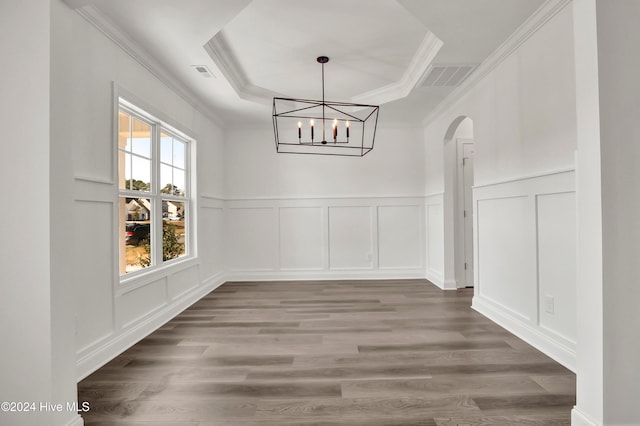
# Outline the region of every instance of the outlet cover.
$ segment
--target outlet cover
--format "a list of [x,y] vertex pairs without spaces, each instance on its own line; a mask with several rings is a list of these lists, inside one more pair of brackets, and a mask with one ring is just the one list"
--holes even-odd
[[544,300],[544,306],[545,312],[550,314],[554,314],[554,297],[551,295],[545,295]]

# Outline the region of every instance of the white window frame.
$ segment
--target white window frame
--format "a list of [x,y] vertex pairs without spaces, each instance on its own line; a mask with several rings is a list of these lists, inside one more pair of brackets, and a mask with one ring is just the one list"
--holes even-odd
[[[157,115],[149,113],[147,108],[139,107],[140,102],[133,103],[121,96],[115,96],[114,109],[115,114],[114,133],[114,167],[118,196],[115,209],[118,210],[121,198],[149,198],[151,206],[151,225],[150,233],[152,245],[151,250],[151,265],[136,271],[120,274],[119,266],[115,265],[120,284],[126,284],[134,281],[138,281],[143,277],[149,277],[155,280],[155,275],[168,268],[175,268],[179,265],[189,266],[197,258],[195,238],[196,203],[197,197],[194,184],[195,170],[192,166],[195,162],[195,139],[164,120],[159,119]],[[118,178],[120,165],[118,160],[119,148],[117,130],[120,110],[151,126],[151,191],[138,191],[119,188]],[[185,143],[185,196],[161,193],[160,163],[160,137],[163,132]],[[185,203],[185,256],[164,261],[163,256],[162,243],[163,227],[162,200]],[[120,250],[119,235],[116,235],[116,257],[118,265],[121,254]],[[115,216],[116,224],[116,233],[120,232],[119,211]]]

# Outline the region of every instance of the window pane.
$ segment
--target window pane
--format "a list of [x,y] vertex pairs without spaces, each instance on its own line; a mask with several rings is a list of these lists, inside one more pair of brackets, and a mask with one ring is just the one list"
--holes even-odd
[[165,261],[184,256],[186,255],[186,226],[185,203],[172,201],[163,200],[162,205],[163,213],[163,260]]
[[185,183],[185,172],[181,170],[174,168],[173,171],[173,179],[174,191],[174,195],[184,196],[186,192]]
[[132,166],[132,174],[130,184],[130,189],[135,190],[146,191],[150,191],[151,187],[151,162],[150,160],[135,156],[131,156]]
[[118,172],[119,179],[119,189],[130,189],[131,169],[131,154],[127,153],[123,151],[118,151],[119,173]]
[[151,158],[151,126],[141,121],[134,118],[132,121],[132,152],[143,156],[147,158]]
[[161,137],[161,154],[160,161],[168,164],[172,164],[172,137],[162,132]]
[[162,163],[160,167],[161,171],[160,192],[166,194],[173,194],[172,179],[172,167],[171,167]]
[[185,169],[185,151],[186,143],[173,139],[173,165],[180,168]]
[[152,248],[151,233],[151,201],[147,198],[132,198],[120,197],[119,202],[119,248],[120,258],[119,267],[121,275],[142,269],[151,266],[151,252]]
[[131,150],[130,141],[131,136],[130,131],[131,119],[129,115],[121,111],[119,113],[119,122],[118,129],[119,127],[118,142],[118,146],[120,149]]

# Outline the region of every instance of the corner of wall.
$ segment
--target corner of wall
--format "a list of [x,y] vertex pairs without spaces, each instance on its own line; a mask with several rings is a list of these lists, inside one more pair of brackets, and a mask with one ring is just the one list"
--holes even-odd
[[574,407],[571,412],[571,426],[602,426],[602,423],[599,423],[581,411],[578,407]]
[[443,285],[443,289],[448,290],[457,290],[458,288],[457,282],[455,280],[447,279],[449,280],[445,280]]

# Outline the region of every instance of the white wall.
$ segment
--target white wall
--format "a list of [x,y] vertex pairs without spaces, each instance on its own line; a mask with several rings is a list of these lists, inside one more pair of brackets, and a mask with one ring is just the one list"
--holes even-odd
[[[73,267],[70,275],[76,297],[73,312],[77,326],[76,346],[77,360],[77,377],[82,378],[166,321],[223,281],[225,269],[223,253],[224,225],[224,164],[223,133],[213,122],[179,96],[115,43],[74,11],[64,7],[59,17],[68,27],[69,39],[65,50],[57,53],[68,58],[65,69],[71,81],[67,114],[73,125],[65,150],[72,151],[73,203],[64,209],[64,214],[73,216],[73,225],[66,231],[73,244]],[[113,132],[114,90],[142,108],[164,120],[196,139],[197,158],[195,187],[199,195],[195,219],[198,258],[168,269],[155,271],[125,284],[120,284],[117,265],[117,232],[115,228],[117,187]]]
[[[469,80],[458,100],[431,118],[425,130],[426,150],[426,194],[446,194],[454,188],[445,184],[445,136],[454,122],[465,116],[473,119],[473,138],[475,142],[474,169],[474,230],[476,290],[474,307],[537,346],[571,368],[575,365],[575,207],[574,160],[576,145],[575,79],[574,72],[572,7],[564,7],[492,68],[480,67],[476,72],[486,74],[480,80]],[[440,245],[440,233],[446,235],[442,250],[445,254],[444,277],[445,286],[449,279],[446,259],[454,255],[446,246],[448,211],[445,205],[441,232],[430,223],[427,246]],[[541,308],[546,296],[554,296],[554,315]]]
[[[49,2],[25,1],[17,4],[0,2],[0,52],[4,58],[0,70],[0,116],[5,129],[2,144],[3,165],[0,171],[6,196],[11,204],[7,218],[0,222],[0,268],[1,272],[0,323],[0,338],[2,342],[2,363],[0,367],[0,401],[51,401],[53,388],[52,377],[51,304],[49,200],[50,196],[49,181],[50,121],[49,107],[50,95],[50,82],[48,78],[50,67],[50,6]],[[51,423],[51,414],[38,412],[28,414],[2,412],[0,416],[0,423],[18,425]]]
[[593,0],[583,0],[575,4],[575,40],[578,107],[578,211],[579,215],[578,256],[579,273],[577,403],[572,413],[572,424],[581,426],[608,425],[640,425],[640,412],[637,395],[640,391],[640,371],[637,366],[640,349],[640,314],[637,308],[639,293],[636,269],[639,247],[640,229],[637,218],[640,212],[640,204],[635,189],[640,178],[637,165],[640,154],[637,142],[640,131],[637,118],[640,113],[638,94],[640,86],[634,70],[640,65],[638,54],[628,54],[640,41],[640,32],[637,23],[640,18],[640,5],[635,1],[600,2]]
[[227,132],[226,163],[233,166],[227,168],[227,215],[229,238],[230,279],[285,279],[425,277],[423,146],[418,128],[387,128],[379,126],[377,133],[375,149],[364,157],[312,156],[275,153],[272,128],[231,130]]
[[603,272],[602,231],[602,208],[598,71],[598,46],[596,16],[596,0],[582,1],[574,3],[574,35],[576,66],[577,138],[577,213],[578,217],[577,256],[577,278],[579,285],[577,293],[577,352],[576,406],[572,411],[572,425],[593,425],[602,424],[604,399],[603,356],[603,289],[602,278]]
[[625,0],[611,3],[596,2],[598,35],[598,64],[600,99],[600,132],[602,191],[603,312],[604,388],[604,424],[640,424],[640,411],[637,397],[640,393],[640,371],[637,366],[640,355],[640,313],[637,306],[640,295],[636,268],[640,249],[640,227],[637,222],[640,215],[640,199],[636,190],[640,177],[638,163],[640,159],[640,130],[638,118],[640,114],[640,84],[635,71],[640,65],[640,55],[627,52],[640,42],[640,30],[637,23],[640,19],[640,5],[637,1]]
[[285,154],[276,154],[272,127],[257,129],[231,129],[226,132],[226,163],[234,166],[227,169],[227,194],[230,199],[316,198],[333,197],[379,197],[424,196],[424,149],[419,128],[387,127],[379,123],[376,134],[375,149],[363,157],[321,156]]
[[[66,7],[60,0],[51,2],[51,53],[50,88],[51,98],[49,106],[50,112],[50,167],[49,186],[50,190],[51,256],[51,341],[53,353],[52,360],[52,389],[53,399],[64,405],[77,400],[77,392],[75,384],[76,374],[76,334],[74,317],[75,307],[75,287],[71,279],[74,266],[73,249],[73,240],[70,236],[70,230],[74,229],[73,216],[70,211],[73,201],[72,146],[69,142],[73,133],[73,118],[69,113],[73,83],[68,67],[71,57],[68,45],[72,37],[70,22],[66,13]],[[83,420],[74,412],[64,412],[56,417],[54,424],[78,424]]]

